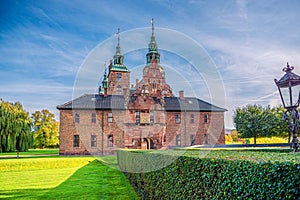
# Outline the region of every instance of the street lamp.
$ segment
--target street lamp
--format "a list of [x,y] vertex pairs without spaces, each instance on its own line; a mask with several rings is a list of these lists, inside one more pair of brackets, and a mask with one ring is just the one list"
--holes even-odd
[[[283,70],[286,74],[277,81],[277,79],[274,79],[275,82],[278,88],[279,92],[284,108],[286,108],[288,113],[289,112],[290,112],[293,120],[293,122],[291,126],[292,136],[293,136],[292,141],[292,147],[294,151],[294,152],[298,152],[298,149],[299,145],[297,137],[298,125],[298,121],[299,117],[297,108],[298,108],[300,100],[300,76],[291,71],[295,68],[287,63],[287,67],[283,68]],[[287,115],[285,113],[285,120]]]

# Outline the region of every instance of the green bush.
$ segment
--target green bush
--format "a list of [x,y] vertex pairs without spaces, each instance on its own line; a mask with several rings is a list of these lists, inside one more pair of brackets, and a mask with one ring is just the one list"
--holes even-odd
[[[142,199],[298,199],[300,196],[300,164],[293,162],[257,162],[246,160],[234,160],[219,158],[199,158],[183,156],[172,159],[173,155],[164,155],[160,153],[142,153],[118,150],[118,159],[120,167],[125,173],[132,185],[139,194]],[[174,160],[170,164],[160,168],[159,166],[167,160]],[[148,171],[136,173],[137,165],[139,169],[146,169]]]

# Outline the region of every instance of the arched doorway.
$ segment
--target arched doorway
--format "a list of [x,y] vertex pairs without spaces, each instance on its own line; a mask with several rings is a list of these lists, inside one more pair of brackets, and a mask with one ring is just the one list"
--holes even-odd
[[147,149],[154,149],[154,144],[152,139],[150,138],[143,138],[143,139],[147,146]]

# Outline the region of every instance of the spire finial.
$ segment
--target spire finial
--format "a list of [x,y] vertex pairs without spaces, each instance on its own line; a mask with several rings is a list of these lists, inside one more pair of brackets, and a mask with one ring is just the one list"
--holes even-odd
[[116,49],[116,54],[120,55],[121,53],[120,40],[120,28],[118,28],[118,32],[116,33],[117,35],[118,43]]
[[117,34],[118,38],[118,46],[120,46],[120,28],[118,28],[118,30],[116,34]]
[[154,19],[152,17],[151,21],[152,29],[152,36],[154,36]]

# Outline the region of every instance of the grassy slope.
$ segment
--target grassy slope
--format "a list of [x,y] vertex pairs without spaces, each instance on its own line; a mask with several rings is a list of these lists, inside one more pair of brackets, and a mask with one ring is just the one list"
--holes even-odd
[[[123,173],[113,168],[103,164],[103,160],[98,160],[93,157],[73,157],[71,158],[65,157],[52,158],[35,158],[13,159],[4,159],[0,160],[0,198],[25,199],[139,199],[137,195],[131,187]],[[116,163],[116,157],[106,158],[112,163]]]

